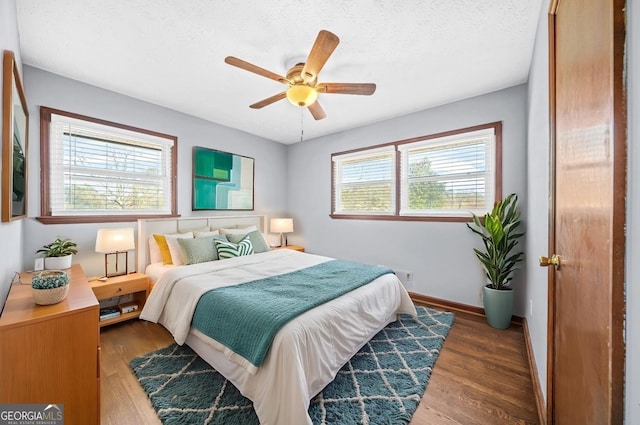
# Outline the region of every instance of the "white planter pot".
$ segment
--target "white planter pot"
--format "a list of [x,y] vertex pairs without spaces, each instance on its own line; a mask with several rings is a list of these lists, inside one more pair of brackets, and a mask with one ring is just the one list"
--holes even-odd
[[71,267],[72,263],[72,255],[68,255],[63,257],[44,257],[44,268],[47,270],[58,270],[67,269]]

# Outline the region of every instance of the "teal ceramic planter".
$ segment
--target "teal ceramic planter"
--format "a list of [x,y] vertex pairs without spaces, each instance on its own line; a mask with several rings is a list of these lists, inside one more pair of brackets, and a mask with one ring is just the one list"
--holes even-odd
[[509,327],[511,321],[513,310],[513,301],[514,295],[512,289],[506,289],[498,290],[485,286],[483,289],[483,303],[485,311],[485,315],[490,326],[499,329],[505,329]]

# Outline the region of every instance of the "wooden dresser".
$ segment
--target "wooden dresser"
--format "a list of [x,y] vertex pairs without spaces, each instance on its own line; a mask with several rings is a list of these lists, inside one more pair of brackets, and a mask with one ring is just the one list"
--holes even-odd
[[[99,328],[99,304],[81,267],[75,264],[69,271],[70,277],[70,288],[67,298],[58,304],[46,306],[36,305],[33,300],[31,286],[27,284],[16,284],[11,287],[0,321],[0,403],[29,403],[64,404],[64,425],[91,425],[100,423]],[[30,273],[21,273],[21,283],[30,283]]]

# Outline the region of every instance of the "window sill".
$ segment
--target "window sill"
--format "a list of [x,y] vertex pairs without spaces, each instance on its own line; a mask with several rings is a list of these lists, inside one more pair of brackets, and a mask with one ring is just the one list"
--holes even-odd
[[367,220],[403,221],[439,222],[472,222],[472,217],[461,216],[457,217],[453,216],[409,216],[387,215],[359,215],[337,214],[330,214],[329,216],[333,219],[344,219]]
[[115,216],[110,215],[100,216],[42,216],[36,217],[36,220],[44,224],[64,224],[87,223],[128,222],[138,221],[138,219],[157,218],[163,218],[180,217],[180,215],[167,214],[167,215],[121,215]]

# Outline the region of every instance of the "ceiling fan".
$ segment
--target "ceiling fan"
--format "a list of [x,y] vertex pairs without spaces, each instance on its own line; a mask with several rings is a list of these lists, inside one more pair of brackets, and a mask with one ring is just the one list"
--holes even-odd
[[272,72],[230,55],[224,59],[226,63],[257,74],[289,86],[287,90],[250,105],[250,108],[259,109],[278,101],[286,98],[294,105],[308,108],[315,120],[325,119],[326,114],[316,99],[319,93],[336,94],[371,95],[376,91],[376,85],[372,83],[330,83],[318,82],[318,74],[339,43],[339,38],[334,34],[325,30],[321,30],[317,37],[305,63],[298,63],[288,70],[285,77]]

